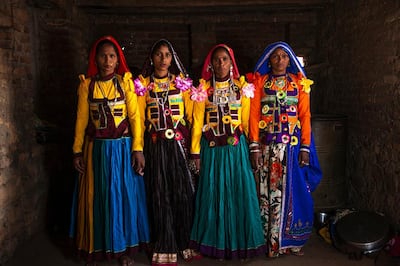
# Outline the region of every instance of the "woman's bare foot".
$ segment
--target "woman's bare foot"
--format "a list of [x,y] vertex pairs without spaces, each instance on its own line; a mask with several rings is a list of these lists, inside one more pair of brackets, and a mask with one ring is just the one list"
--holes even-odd
[[303,249],[293,249],[291,250],[291,254],[292,254],[296,256],[304,256],[304,251],[301,250]]
[[129,257],[130,256],[124,255],[119,258],[119,262],[121,266],[133,266],[134,264],[134,260]]

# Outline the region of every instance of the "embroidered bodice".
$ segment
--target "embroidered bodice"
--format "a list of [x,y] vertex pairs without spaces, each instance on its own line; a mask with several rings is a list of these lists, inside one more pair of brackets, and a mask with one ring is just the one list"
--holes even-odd
[[239,142],[239,138],[242,133],[248,134],[248,125],[250,106],[250,97],[252,97],[254,92],[254,86],[246,82],[243,76],[239,80],[216,82],[213,85],[211,81],[200,80],[200,86],[192,91],[192,97],[195,101],[194,112],[194,123],[192,133],[192,143],[191,152],[193,156],[200,153],[200,141],[201,135],[205,137],[209,143],[210,147],[225,145],[235,145]]
[[78,90],[78,100],[77,117],[75,129],[75,135],[73,147],[73,152],[76,153],[82,152],[82,150],[85,134],[91,138],[101,138],[106,139],[119,138],[123,136],[134,136],[134,141],[131,150],[142,150],[142,144],[139,137],[136,137],[141,133],[138,130],[140,126],[139,114],[137,110],[137,98],[134,92],[131,72],[127,72],[122,76],[116,74],[101,80],[97,77],[87,78],[83,75],[80,76],[80,84]]
[[184,127],[188,127],[191,122],[192,110],[192,101],[190,100],[189,89],[184,86],[180,86],[181,77],[178,78],[173,75],[160,79],[153,77],[143,78],[141,75],[135,82],[136,92],[143,95],[138,97],[139,107],[143,115],[142,119],[146,130],[151,133],[156,132],[160,137],[164,137],[168,139],[176,139],[182,137],[182,132],[179,128]]
[[255,81],[256,91],[252,104],[250,132],[250,141],[259,141],[263,143],[269,143],[272,141],[278,143],[289,143],[293,145],[300,143],[307,146],[310,144],[311,132],[309,98],[309,92],[296,75],[288,74],[279,76],[267,75],[260,77]]

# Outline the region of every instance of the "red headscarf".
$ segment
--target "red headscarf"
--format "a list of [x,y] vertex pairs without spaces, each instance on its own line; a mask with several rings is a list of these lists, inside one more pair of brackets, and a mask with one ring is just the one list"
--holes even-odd
[[220,47],[225,48],[230,56],[232,62],[233,70],[233,78],[238,79],[240,76],[235,59],[233,50],[225,44],[219,44],[215,46],[214,46],[209,52],[204,62],[203,68],[202,71],[202,75],[201,77],[205,80],[210,80],[213,74],[212,69],[212,64],[211,59],[212,61],[212,56],[215,50]]
[[96,53],[97,47],[99,43],[106,40],[109,41],[114,44],[117,49],[118,61],[118,66],[116,70],[116,74],[122,75],[127,72],[130,72],[126,62],[125,57],[121,48],[118,42],[111,36],[104,36],[100,38],[93,44],[93,45],[90,51],[89,58],[89,64],[87,73],[87,77],[94,77],[97,73],[98,75],[98,70],[96,64]]

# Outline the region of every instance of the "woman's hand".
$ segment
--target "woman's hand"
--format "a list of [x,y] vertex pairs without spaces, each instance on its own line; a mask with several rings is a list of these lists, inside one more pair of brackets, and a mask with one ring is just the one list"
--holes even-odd
[[82,155],[77,155],[75,156],[74,156],[73,160],[73,164],[74,168],[81,174],[84,174],[85,170],[85,166]]
[[199,174],[200,170],[200,168],[201,164],[200,159],[193,159],[196,170],[196,174]]
[[262,165],[262,156],[261,151],[251,151],[250,154],[250,159],[251,165],[253,169],[254,170],[258,170]]
[[307,166],[308,166],[310,161],[309,160],[309,153],[305,151],[300,151],[299,156],[299,161],[300,167]]
[[134,169],[138,174],[143,176],[144,174],[145,160],[144,155],[142,151],[133,151],[132,156],[132,166]]

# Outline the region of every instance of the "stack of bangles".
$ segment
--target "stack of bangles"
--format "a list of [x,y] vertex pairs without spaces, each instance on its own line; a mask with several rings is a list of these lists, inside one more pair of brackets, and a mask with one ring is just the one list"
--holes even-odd
[[251,142],[249,145],[249,149],[250,153],[256,153],[261,152],[260,147],[260,143],[256,142]]

